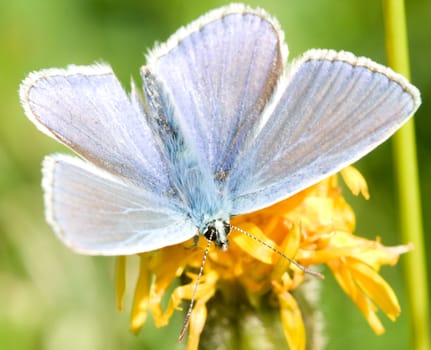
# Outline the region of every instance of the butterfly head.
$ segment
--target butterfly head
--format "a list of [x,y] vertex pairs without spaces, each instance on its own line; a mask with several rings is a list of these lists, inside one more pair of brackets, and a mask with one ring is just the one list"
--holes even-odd
[[203,235],[209,240],[214,242],[216,246],[223,250],[227,250],[228,246],[228,242],[227,237],[231,229],[229,222],[225,220],[219,219],[210,222],[206,226],[202,231]]

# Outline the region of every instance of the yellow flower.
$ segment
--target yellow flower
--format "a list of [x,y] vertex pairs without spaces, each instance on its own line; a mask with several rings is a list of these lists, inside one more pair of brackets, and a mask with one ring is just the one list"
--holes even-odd
[[[207,317],[207,302],[227,283],[238,285],[250,304],[258,308],[262,298],[272,298],[279,310],[282,327],[290,349],[305,350],[307,336],[302,313],[292,292],[311,278],[273,250],[262,244],[259,240],[275,248],[306,267],[326,263],[341,287],[352,299],[377,334],[381,334],[384,330],[376,314],[378,307],[393,321],[399,314],[400,309],[396,296],[391,288],[378,273],[380,266],[387,264],[394,265],[400,254],[409,250],[409,246],[385,247],[378,240],[372,241],[353,235],[356,220],[353,212],[343,197],[335,175],[286,200],[257,212],[232,218],[231,224],[255,236],[255,240],[234,229],[229,234],[230,243],[228,251],[224,251],[211,247],[202,277],[197,288],[194,307],[191,314],[187,350],[197,349]],[[131,330],[137,333],[144,323],[148,312],[152,314],[157,327],[165,326],[175,310],[181,309],[192,297],[204,251],[207,245],[206,240],[200,239],[196,247],[192,248],[194,240],[140,255],[141,263],[132,310]],[[369,197],[365,180],[356,169],[349,167],[342,171],[342,177],[353,193]],[[124,291],[124,258],[120,257],[118,265],[117,276],[118,305],[121,309]],[[161,303],[171,283],[181,276],[187,277],[187,282],[176,287],[169,296],[168,306],[163,311]]]

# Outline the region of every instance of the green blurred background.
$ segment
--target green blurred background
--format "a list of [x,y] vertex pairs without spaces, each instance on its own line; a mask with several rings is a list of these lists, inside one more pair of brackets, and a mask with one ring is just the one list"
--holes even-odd
[[[145,63],[144,53],[157,41],[163,41],[179,27],[209,10],[229,2],[225,1],[200,1],[160,0],[156,2],[132,0],[119,1],[109,0],[18,0],[12,1],[0,0],[0,305],[0,349],[155,349],[159,348],[184,349],[176,341],[183,316],[179,312],[169,327],[156,330],[151,319],[137,337],[128,331],[129,310],[120,313],[115,310],[114,291],[114,258],[78,256],[66,249],[54,236],[44,220],[40,182],[40,165],[43,155],[65,149],[41,133],[27,120],[19,103],[17,90],[20,82],[30,71],[51,67],[63,67],[69,64],[88,64],[102,60],[110,63],[124,84],[128,86],[131,75],[139,82],[138,68]],[[269,1],[246,1],[250,5],[263,7],[280,20],[293,58],[309,48],[329,48],[347,50],[385,63],[385,49],[381,1],[371,0],[329,1],[273,0]],[[387,331],[382,337],[374,335],[364,318],[327,272],[321,302],[326,319],[329,349],[408,349],[411,335],[408,324],[409,313],[401,273],[403,258],[396,268],[385,267],[381,273],[391,283],[400,299],[402,314],[394,324],[380,313]],[[430,31],[431,1],[408,0],[406,6],[409,31],[412,80],[421,90],[424,103],[416,117],[419,161],[426,233],[431,230],[431,126],[429,98],[431,93],[431,35]],[[379,235],[387,245],[399,244],[398,218],[390,141],[359,162],[358,166],[368,180],[371,193],[371,201],[348,197],[357,214],[357,234],[372,238]],[[136,265],[130,267],[130,283],[134,282]],[[130,306],[131,288],[130,284],[126,308]],[[431,249],[429,235],[425,235],[427,248]]]

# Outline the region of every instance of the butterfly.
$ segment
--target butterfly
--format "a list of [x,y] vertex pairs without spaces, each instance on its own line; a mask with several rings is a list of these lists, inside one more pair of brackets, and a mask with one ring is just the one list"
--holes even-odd
[[183,242],[201,234],[222,249],[227,249],[231,217],[262,209],[293,195],[355,162],[386,140],[409,119],[421,103],[419,91],[399,74],[368,59],[348,53],[314,49],[306,52],[291,63],[287,63],[288,49],[284,42],[284,35],[277,21],[262,10],[236,4],[212,11],[176,32],[164,43],[155,47],[147,56],[147,65],[141,68],[142,89],[133,84],[128,95],[109,65],[69,66],[65,69],[48,69],[30,73],[20,86],[20,96],[26,115],[41,131],[73,150],[79,157],[58,154],[47,156],[43,162],[43,186],[47,220],[60,240],[76,252],[99,255],[125,255],[150,251]]

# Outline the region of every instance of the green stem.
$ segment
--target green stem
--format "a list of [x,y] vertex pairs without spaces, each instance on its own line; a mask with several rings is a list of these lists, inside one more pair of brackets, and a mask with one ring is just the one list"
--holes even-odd
[[[422,223],[420,195],[417,165],[414,121],[410,120],[394,137],[393,141],[394,153],[394,161],[396,169],[399,196],[400,220],[402,238],[405,243],[412,242],[416,250],[405,256],[404,272],[409,302],[410,320],[412,339],[411,349],[430,350],[431,346],[430,338],[428,291],[425,252]],[[386,40],[388,62],[391,68],[407,77],[410,75],[404,5],[403,0],[383,0],[384,9]]]

